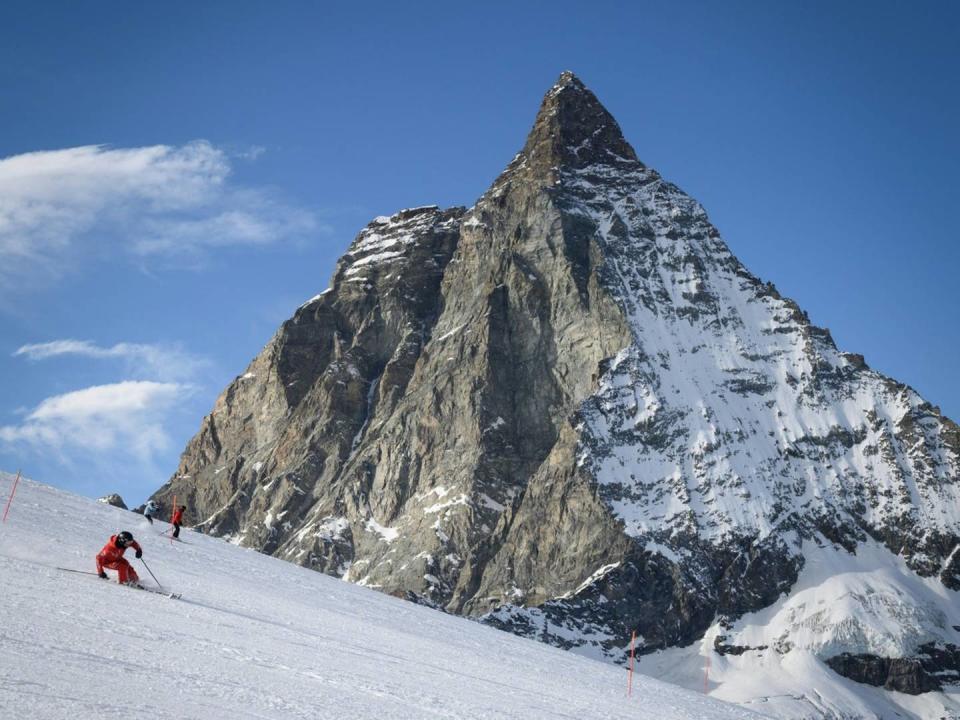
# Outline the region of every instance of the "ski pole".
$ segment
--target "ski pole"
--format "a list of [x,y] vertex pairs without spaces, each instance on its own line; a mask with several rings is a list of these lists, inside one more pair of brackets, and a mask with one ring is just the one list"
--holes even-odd
[[63,571],[71,572],[81,574],[88,574],[96,576],[99,574],[89,571],[85,571],[69,568],[60,567],[56,567],[56,569]]
[[156,583],[157,583],[158,587],[162,587],[162,584],[158,581],[156,577],[150,569],[146,563],[141,557],[141,561],[148,571]]

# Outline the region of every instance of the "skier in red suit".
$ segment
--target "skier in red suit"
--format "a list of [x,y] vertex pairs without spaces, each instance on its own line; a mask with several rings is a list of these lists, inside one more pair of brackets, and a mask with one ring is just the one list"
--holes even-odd
[[128,547],[132,547],[135,551],[135,555],[138,559],[142,557],[142,548],[134,539],[131,533],[127,531],[123,531],[111,537],[96,557],[96,564],[99,577],[106,579],[107,575],[103,568],[115,570],[119,573],[119,583],[139,586],[139,578],[133,568],[123,556]]
[[186,505],[180,505],[179,507],[175,508],[171,520],[174,530],[172,537],[178,539],[182,523],[183,523],[183,514],[186,509]]

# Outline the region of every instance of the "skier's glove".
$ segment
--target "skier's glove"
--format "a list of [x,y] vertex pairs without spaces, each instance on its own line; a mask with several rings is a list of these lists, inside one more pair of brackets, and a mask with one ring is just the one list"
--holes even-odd
[[99,576],[102,579],[108,579],[108,578],[107,574],[103,571],[100,571]]
[[143,554],[142,550],[138,550],[140,549],[136,550],[135,556],[138,560],[139,559],[141,558]]

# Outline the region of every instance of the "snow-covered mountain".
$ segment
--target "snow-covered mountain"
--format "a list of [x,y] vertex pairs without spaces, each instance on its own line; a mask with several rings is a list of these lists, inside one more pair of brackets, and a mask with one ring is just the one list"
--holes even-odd
[[[642,652],[725,667],[724,683],[763,664],[799,700],[777,702],[780,715],[857,717],[921,701],[898,698],[949,688],[960,676],[956,589],[960,588],[960,429],[911,389],[870,369],[861,356],[841,352],[796,304],[750,274],[730,251],[700,205],[639,160],[610,114],[577,78],[565,72],[546,95],[525,145],[487,192],[469,209],[416,208],[373,220],[339,261],[330,288],[301,306],[242,375],[226,389],[183,454],[176,476],[154,496],[167,504],[175,495],[189,504],[202,530],[313,568],[583,653],[622,662],[631,632],[639,632]],[[788,677],[800,657],[831,680],[827,698]],[[891,690],[881,705],[869,703],[842,677]],[[836,581],[817,568],[843,568]]]
[[[5,719],[237,720],[244,718],[288,720],[413,720],[421,718],[575,719],[656,717],[671,720],[754,717],[753,713],[636,674],[629,698],[623,669],[589,660],[365,589],[211,538],[186,531],[180,544],[160,535],[167,523],[151,526],[140,516],[29,481],[21,481],[7,521],[0,526],[0,715]],[[91,575],[57,570],[58,566],[92,573],[95,555],[107,538],[121,528],[132,530],[144,549],[143,559],[161,582],[183,594],[180,601],[127,588]],[[0,473],[0,495],[5,503],[14,477]],[[130,551],[129,559],[149,584],[150,575]]]

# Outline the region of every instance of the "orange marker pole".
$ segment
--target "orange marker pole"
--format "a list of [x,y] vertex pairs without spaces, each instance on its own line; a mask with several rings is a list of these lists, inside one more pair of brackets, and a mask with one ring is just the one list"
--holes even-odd
[[[171,510],[171,516],[170,520],[171,526],[173,523],[173,516],[176,510],[177,504],[177,497],[175,494],[173,497],[173,504]],[[170,543],[172,547],[173,541],[172,532],[170,538]]]
[[4,511],[2,522],[5,523],[12,501],[18,485],[19,480],[21,476],[21,472],[19,469],[13,484],[9,498]]
[[628,697],[630,697],[632,693],[632,680],[634,669],[634,652],[636,633],[634,630],[632,633],[630,645],[630,657],[628,675]]

